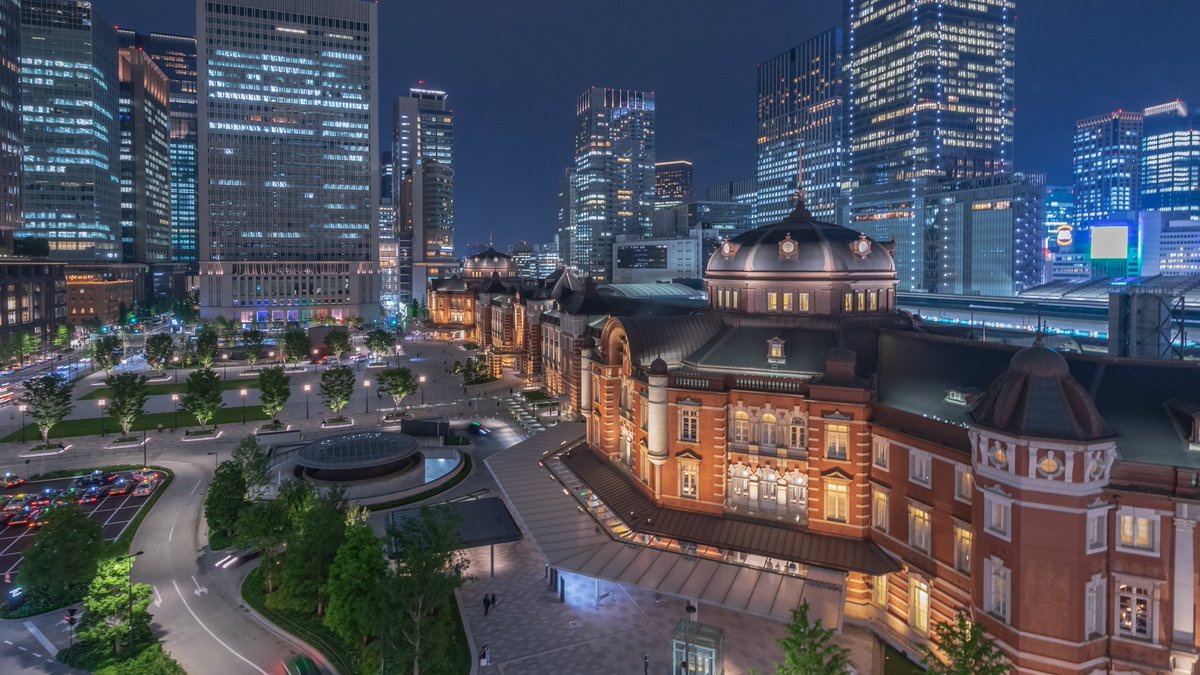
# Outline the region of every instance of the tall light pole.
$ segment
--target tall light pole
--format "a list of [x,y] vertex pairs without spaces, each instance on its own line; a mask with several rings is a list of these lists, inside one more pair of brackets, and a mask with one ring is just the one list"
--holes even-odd
[[246,403],[247,389],[241,389],[240,392],[241,397],[242,417],[242,421],[243,425],[247,423],[246,416]]
[[105,435],[103,421],[104,420],[103,415],[104,408],[106,405],[106,399],[99,399],[97,403],[98,403],[98,418],[99,422],[100,434],[102,437]]
[[425,392],[423,386],[426,381],[426,375],[420,375],[418,379],[420,385],[421,393],[421,404],[424,405],[425,403]]
[[21,441],[22,443],[26,442],[26,434],[25,430],[26,424],[26,412],[29,407],[25,404],[20,404],[18,407],[21,414]]
[[133,621],[132,623],[133,611],[132,578],[133,558],[143,555],[145,552],[140,550],[135,553],[124,556],[120,559],[130,561],[128,573],[128,626],[132,638]]
[[179,367],[180,358],[177,354],[171,358],[174,365],[175,364],[173,368],[174,372],[174,381],[177,385],[178,381]]
[[171,396],[174,406],[174,430],[178,430],[178,416],[179,394],[172,394]]
[[364,380],[364,413],[369,415],[369,392],[371,381],[369,380]]
[[223,354],[224,368],[223,367],[224,375],[224,379],[228,381],[228,371],[230,355],[228,352]]
[[306,384],[302,387],[305,393],[306,411],[306,419],[309,419],[310,415],[310,400],[311,384]]

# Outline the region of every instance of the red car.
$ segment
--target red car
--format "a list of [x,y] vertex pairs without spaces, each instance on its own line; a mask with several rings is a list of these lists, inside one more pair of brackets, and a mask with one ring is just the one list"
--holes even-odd
[[4,488],[11,488],[18,487],[26,483],[25,479],[12,472],[6,472],[0,479],[3,481]]

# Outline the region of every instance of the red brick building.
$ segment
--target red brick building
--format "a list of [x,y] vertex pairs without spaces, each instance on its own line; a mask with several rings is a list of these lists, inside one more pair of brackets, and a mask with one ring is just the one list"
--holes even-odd
[[838,586],[841,602],[834,615],[869,627],[877,636],[911,653],[927,641],[934,625],[962,612],[984,625],[1021,673],[1195,672],[1197,571],[1195,523],[1200,514],[1200,365],[1063,355],[1040,344],[1021,349],[924,334],[895,306],[896,272],[889,251],[854,231],[813,220],[802,204],[788,219],[727,241],[708,262],[708,309],[679,317],[611,317],[596,344],[583,349],[580,405],[588,423],[587,452],[565,460],[601,503],[625,505],[624,524],[644,542],[750,567],[765,568]]

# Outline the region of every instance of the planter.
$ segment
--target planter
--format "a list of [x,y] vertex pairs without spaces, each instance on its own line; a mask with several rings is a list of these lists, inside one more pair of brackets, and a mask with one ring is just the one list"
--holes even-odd
[[181,440],[184,442],[197,442],[214,440],[221,437],[223,431],[216,431],[210,429],[204,430],[187,431]]
[[391,412],[384,415],[383,420],[385,422],[401,422],[409,417],[408,411],[402,411],[398,412]]
[[260,371],[256,369],[246,370],[239,372],[239,377],[257,377],[260,373]]
[[295,374],[302,373],[306,372],[306,368],[299,366],[294,366],[290,367],[286,367],[284,370],[285,373],[291,374]]
[[167,373],[153,373],[147,377],[147,383],[161,383],[171,381],[173,376]]
[[371,369],[386,368],[390,365],[385,361],[372,361],[367,363],[367,368]]
[[339,428],[350,427],[354,425],[354,422],[352,418],[334,418],[329,420],[322,420],[321,425],[322,428]]
[[290,425],[279,423],[273,423],[271,424],[265,424],[260,426],[257,432],[258,434],[285,431],[290,430]]
[[19,457],[24,458],[31,458],[51,456],[61,454],[70,449],[71,445],[67,445],[51,443],[48,447],[40,444],[35,446],[25,453],[20,454]]

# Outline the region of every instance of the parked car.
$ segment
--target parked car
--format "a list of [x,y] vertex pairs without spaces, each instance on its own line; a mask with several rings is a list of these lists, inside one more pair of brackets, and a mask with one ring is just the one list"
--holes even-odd
[[14,473],[10,472],[6,472],[0,478],[3,482],[4,487],[9,489],[20,486],[26,483],[25,479]]
[[127,495],[134,486],[134,482],[126,478],[118,478],[110,488],[108,494],[111,496]]
[[80,494],[76,502],[81,505],[90,504],[94,504],[107,495],[110,488],[106,485],[94,485],[89,487]]
[[157,481],[147,480],[143,480],[132,492],[132,497],[144,497],[148,496],[153,492],[157,485]]
[[130,476],[133,481],[140,482],[148,480],[153,481],[157,481],[161,478],[159,472],[148,468],[144,468],[142,469],[133,471]]
[[39,492],[30,503],[30,506],[39,507],[49,505],[62,495],[62,490],[48,487]]

